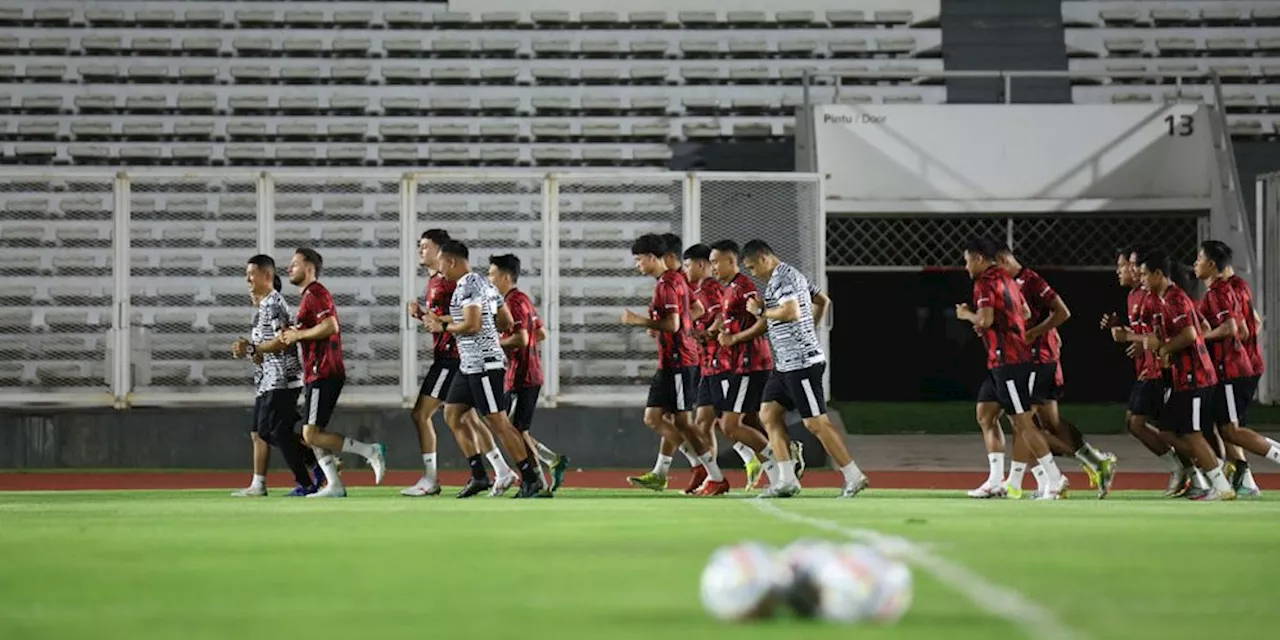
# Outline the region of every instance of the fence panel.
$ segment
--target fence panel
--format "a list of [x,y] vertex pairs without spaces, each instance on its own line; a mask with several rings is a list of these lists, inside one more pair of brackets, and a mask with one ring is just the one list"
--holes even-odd
[[286,300],[295,316],[302,292],[291,281],[287,267],[297,248],[307,247],[316,250],[322,257],[320,280],[333,294],[340,320],[348,381],[341,400],[343,404],[399,404],[401,372],[401,332],[400,182],[399,174],[344,174],[321,170],[304,172],[272,172],[274,221],[274,257],[281,268]]
[[644,174],[567,174],[557,177],[558,249],[559,334],[559,364],[561,401],[583,404],[612,404],[619,401],[642,402],[656,366],[656,342],[642,329],[623,327],[618,320],[625,307],[645,314],[655,282],[637,272],[629,247],[636,237],[645,233],[672,233],[683,236],[689,212],[686,174],[650,173]]
[[0,273],[0,360],[0,394],[15,399],[8,405],[32,402],[110,403],[112,377],[109,363],[114,285],[112,246],[113,237],[114,177],[113,173],[29,173],[10,171],[0,180]]

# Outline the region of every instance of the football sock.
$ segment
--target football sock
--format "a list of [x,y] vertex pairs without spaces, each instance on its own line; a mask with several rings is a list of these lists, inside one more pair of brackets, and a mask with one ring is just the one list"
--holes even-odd
[[795,460],[788,460],[777,462],[779,473],[778,486],[794,486],[799,484],[795,474]]
[[1086,443],[1086,445],[1077,450],[1072,456],[1084,466],[1090,469],[1097,470],[1102,457],[1097,454],[1093,448]]
[[771,447],[771,445],[767,445],[760,453],[765,459],[770,460],[777,460]]
[[1230,484],[1233,489],[1239,490],[1242,486],[1244,476],[1249,470],[1248,462],[1245,460],[1233,461],[1234,466],[1232,475],[1229,479]]
[[715,460],[714,452],[709,452],[699,458],[700,462],[706,469],[709,480],[716,482],[720,482],[724,480],[722,472]]
[[422,453],[422,459],[425,471],[424,476],[427,481],[433,484],[437,482],[437,453]]
[[539,473],[536,469],[533,456],[529,456],[517,463],[517,465],[522,482],[526,484],[535,484],[539,482]]
[[505,461],[499,449],[495,448],[484,455],[489,461],[495,472],[495,477],[500,478],[504,476],[508,476],[512,474],[512,470]]
[[253,474],[252,481],[250,487],[253,488],[265,488],[265,483],[266,479],[265,475],[257,474]]
[[1265,457],[1273,462],[1280,463],[1280,443],[1267,438],[1267,442],[1271,446]]
[[770,486],[774,486],[778,483],[779,469],[779,463],[774,460],[770,459],[765,461],[762,465],[763,470],[769,480]]
[[1205,490],[1209,489],[1210,485],[1206,479],[1204,472],[1198,468],[1194,468],[1191,472],[1191,482],[1193,487],[1198,489]]
[[1004,476],[1005,453],[988,453],[989,469],[989,474],[987,484],[991,486],[999,485]]
[[755,452],[748,446],[742,443],[734,443],[733,450],[738,454],[745,465],[755,458]]
[[468,462],[472,478],[479,481],[487,480],[487,476],[483,462],[483,456],[479,454],[468,457]]
[[1040,466],[1044,468],[1046,472],[1046,481],[1053,490],[1057,490],[1061,482],[1062,476],[1060,471],[1057,466],[1052,454],[1049,454],[1039,459]]
[[1173,450],[1170,450],[1160,456],[1160,459],[1163,460],[1171,472],[1176,472],[1184,468]]
[[856,462],[851,460],[852,461],[840,469],[842,473],[846,484],[854,482],[864,477],[864,475],[856,464]]
[[666,477],[669,473],[673,460],[674,459],[670,456],[659,454],[656,463],[652,470],[652,474],[659,476]]
[[1259,488],[1250,469],[1246,469],[1242,479],[1242,487],[1252,491],[1258,491]]
[[1204,473],[1211,484],[1212,488],[1223,493],[1231,491],[1231,487],[1225,476],[1223,464],[1220,462],[1218,466]]
[[317,462],[323,471],[326,478],[328,487],[336,489],[343,486],[337,468],[337,458],[321,448],[315,448],[315,453],[317,457]]
[[679,448],[680,452],[684,455],[690,464],[691,468],[695,468],[701,465],[702,463],[699,457],[687,443],[681,445]]
[[1010,469],[1007,484],[1017,489],[1021,489],[1027,467],[1026,463],[1015,461],[1010,464]]
[[1033,476],[1037,484],[1037,491],[1043,494],[1047,489],[1047,473],[1043,466],[1037,466],[1032,469]]
[[366,458],[371,458],[374,454],[375,449],[372,445],[354,440],[348,437],[343,438],[342,453],[354,453]]

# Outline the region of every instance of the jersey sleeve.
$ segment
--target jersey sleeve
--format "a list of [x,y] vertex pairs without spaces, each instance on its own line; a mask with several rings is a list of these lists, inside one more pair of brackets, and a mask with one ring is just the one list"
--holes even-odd
[[270,327],[272,335],[267,338],[272,337],[290,324],[290,313],[286,301],[281,296],[276,298],[275,302],[268,307],[267,314],[267,323]]
[[1196,326],[1197,316],[1194,306],[1189,297],[1183,295],[1169,303],[1166,310],[1165,324],[1169,332],[1168,339],[1180,334],[1187,326]]
[[522,330],[532,331],[535,329],[530,311],[530,306],[525,300],[519,300],[507,306],[513,321],[511,332]]
[[797,300],[800,292],[809,289],[808,284],[806,279],[798,271],[792,270],[778,280],[775,292],[775,297],[779,305],[783,304],[789,300]]
[[1047,307],[1055,300],[1059,297],[1056,291],[1040,274],[1036,273],[1033,279],[1028,282],[1028,286],[1024,288],[1024,292],[1027,296],[1032,297]]
[[984,277],[975,282],[973,296],[975,309],[990,308],[994,308],[997,296],[993,283],[988,279]]
[[1220,288],[1209,289],[1204,298],[1204,306],[1202,313],[1212,327],[1218,327],[1232,316],[1235,305],[1227,291]]
[[480,286],[477,278],[470,275],[460,281],[455,291],[455,295],[459,300],[459,306],[464,307],[482,305],[485,301],[486,295],[486,291]]
[[723,289],[717,284],[705,285],[702,290],[702,300],[705,310],[703,316],[696,321],[695,326],[701,329],[706,329],[712,326],[723,309],[724,295]]
[[680,307],[679,302],[679,297],[675,287],[666,283],[660,283],[655,289],[653,304],[653,311],[661,316],[663,316],[673,313],[678,313]]

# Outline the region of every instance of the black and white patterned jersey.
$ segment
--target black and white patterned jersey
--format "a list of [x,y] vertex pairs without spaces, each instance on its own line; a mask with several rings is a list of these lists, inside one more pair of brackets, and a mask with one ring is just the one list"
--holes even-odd
[[826,361],[816,330],[812,300],[817,290],[800,271],[786,263],[780,263],[774,271],[764,290],[764,301],[767,308],[772,309],[780,306],[788,300],[795,300],[799,307],[799,319],[789,322],[767,319],[768,335],[773,350],[776,370],[784,372],[800,370]]
[[457,335],[457,342],[460,359],[460,371],[465,374],[474,374],[504,368],[506,364],[505,354],[500,342],[499,332],[496,325],[497,310],[504,305],[502,296],[486,277],[472,271],[459,279],[451,300],[450,311],[452,323],[463,323],[463,308],[470,306],[479,306],[481,314],[481,330],[473,335]]
[[[275,353],[262,354],[262,365],[256,365],[254,376],[256,390],[259,395],[271,390],[301,387],[303,369],[298,353],[298,349],[296,345]],[[273,291],[260,301],[254,316],[250,339],[252,344],[257,345],[272,340],[289,324],[291,316],[287,303],[278,291]]]

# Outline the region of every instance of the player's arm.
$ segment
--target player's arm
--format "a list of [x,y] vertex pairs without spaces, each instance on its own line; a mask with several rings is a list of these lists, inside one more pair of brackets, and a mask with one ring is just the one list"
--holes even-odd
[[1186,324],[1180,331],[1169,340],[1165,341],[1161,341],[1156,334],[1147,334],[1148,347],[1153,343],[1157,345],[1155,349],[1158,356],[1163,357],[1167,357],[1184,349],[1195,343],[1196,335],[1196,327],[1192,324]]
[[[1211,291],[1207,295],[1204,301],[1204,317],[1200,318],[1199,322],[1206,341],[1219,341],[1234,337],[1237,329],[1235,320],[1230,311],[1229,300],[1222,297]],[[1207,320],[1211,317],[1219,322],[1218,327],[1213,327]]]
[[821,291],[815,291],[812,295],[813,313],[815,325],[821,324],[830,305],[831,301],[827,294]]
[[722,333],[720,343],[725,346],[731,346],[750,341],[764,334],[767,330],[767,323],[762,319],[757,319],[751,326],[744,330],[735,334]]
[[1028,340],[1034,340],[1054,329],[1058,328],[1069,319],[1071,315],[1070,311],[1062,298],[1055,295],[1050,304],[1051,313],[1045,320],[1028,330],[1026,336]]
[[549,335],[545,327],[540,326],[537,331],[537,341],[540,343],[546,341]]
[[499,310],[506,312],[510,321],[509,328],[503,331],[505,332],[509,331],[510,334],[500,339],[500,345],[505,349],[523,348],[529,344],[528,315],[524,309],[520,309],[515,313],[511,313],[508,307],[504,306]]
[[[502,305],[497,308],[495,316],[495,323],[500,332],[510,332],[516,324],[509,309],[506,305]],[[527,331],[526,333],[526,344],[527,342]]]
[[529,333],[526,329],[521,328],[513,330],[507,337],[501,339],[500,343],[503,348],[508,349],[523,348],[529,344]]
[[313,341],[322,340],[338,333],[339,329],[338,321],[334,316],[330,315],[313,327],[296,331],[297,341]]
[[1215,328],[1210,329],[1207,321],[1203,322],[1204,334],[1205,341],[1218,341],[1231,338],[1237,336],[1237,324],[1234,318],[1228,312],[1226,319]]
[[276,306],[272,311],[271,321],[274,327],[279,327],[271,337],[261,343],[249,347],[248,355],[279,353],[293,346],[285,342],[283,329],[287,330],[288,320],[287,310],[282,306]]
[[976,328],[985,330],[991,327],[994,323],[994,308],[987,306],[981,306],[975,311],[970,309],[968,305],[963,303],[956,306],[956,311],[957,317],[961,320],[970,322]]
[[445,333],[464,336],[469,335],[473,335],[479,332],[482,326],[482,321],[481,302],[475,301],[465,304],[462,308],[462,321],[457,323],[450,323],[445,325],[443,329]]
[[658,320],[637,314],[630,310],[625,311],[622,320],[623,324],[650,329],[659,332],[676,333],[680,325],[680,318],[678,310],[672,308]]

